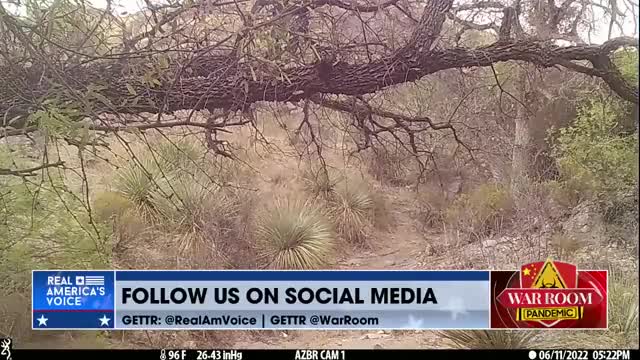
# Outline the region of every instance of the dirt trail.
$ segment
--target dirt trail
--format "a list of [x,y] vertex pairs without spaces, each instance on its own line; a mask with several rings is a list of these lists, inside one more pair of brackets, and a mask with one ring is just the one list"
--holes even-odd
[[[440,338],[430,331],[293,331],[291,332],[278,332],[277,336],[260,341],[253,340],[236,343],[234,347],[241,348],[334,348],[357,349],[388,348],[429,348],[442,347]],[[376,234],[375,241],[370,249],[360,250],[355,250],[348,254],[337,264],[336,268],[341,269],[376,270],[384,269],[407,270],[419,268],[427,240],[416,231],[408,213],[402,213],[395,214],[397,222],[396,227],[390,232],[383,232]],[[406,208],[406,202],[411,194],[396,194],[391,200],[390,208],[401,209]]]

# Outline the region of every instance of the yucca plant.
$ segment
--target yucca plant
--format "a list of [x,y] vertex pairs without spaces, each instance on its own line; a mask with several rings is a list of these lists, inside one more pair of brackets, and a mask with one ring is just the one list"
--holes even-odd
[[195,177],[182,175],[160,180],[158,188],[151,193],[150,201],[159,222],[180,229],[191,229],[199,227],[205,206],[206,206],[217,188],[203,177]]
[[329,170],[323,167],[313,168],[315,167],[308,167],[303,170],[301,175],[305,189],[312,195],[315,197],[328,198],[332,196],[336,186],[343,179],[329,172]]
[[203,158],[204,150],[200,148],[197,144],[184,140],[174,142],[165,140],[159,142],[155,147],[155,160],[159,163],[163,170],[171,172],[179,169],[192,168],[197,168]]
[[325,267],[330,264],[333,250],[334,238],[332,228],[323,215],[317,208],[308,202],[299,200],[278,200],[273,207],[267,209],[258,217],[256,229],[256,242],[259,260],[266,268],[281,269],[316,269]]
[[161,174],[154,163],[148,159],[144,158],[138,162],[131,161],[117,171],[113,183],[114,189],[131,201],[146,215],[152,211],[151,197],[152,193],[157,187],[157,181],[161,178]]
[[329,202],[330,211],[330,215],[338,231],[347,241],[358,244],[365,244],[371,224],[374,208],[374,202],[366,184],[359,182],[351,182],[345,181],[336,187],[334,193]]
[[638,317],[639,313],[638,294],[638,280],[632,275],[614,271],[610,271],[609,298],[609,330],[628,335],[637,339],[638,333]]
[[584,344],[589,344],[589,347],[600,348],[638,348],[638,283],[635,274],[626,274],[618,271],[610,270],[609,274],[608,299],[608,330],[602,331],[590,331],[586,332],[580,331],[564,332],[558,336],[554,336],[545,342],[544,347],[553,348],[584,348]]
[[436,333],[448,340],[457,348],[470,349],[520,349],[532,346],[538,334],[532,331],[518,331],[496,330],[453,330],[449,331],[440,331]]

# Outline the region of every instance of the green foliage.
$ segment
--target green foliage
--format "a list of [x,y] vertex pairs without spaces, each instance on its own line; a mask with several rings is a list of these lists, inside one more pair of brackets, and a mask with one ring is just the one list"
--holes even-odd
[[[6,294],[19,293],[29,290],[32,269],[61,268],[81,269],[86,268],[108,268],[111,254],[111,245],[108,241],[109,227],[91,223],[86,206],[79,197],[71,192],[58,170],[51,170],[42,174],[24,179],[13,176],[0,176],[0,245],[0,285]],[[35,165],[19,155],[10,152],[4,147],[0,146],[0,167],[27,167]]]
[[93,214],[95,219],[100,222],[107,223],[116,218],[120,217],[128,210],[135,207],[134,203],[123,195],[119,193],[106,191],[99,193],[95,196],[92,208]]
[[617,115],[620,109],[612,104],[607,104],[600,101],[592,100],[581,108],[574,124],[570,127],[559,129],[556,133],[555,141],[552,145],[553,155],[557,161],[558,167],[566,188],[578,193],[570,196],[579,196],[583,199],[594,199],[602,201],[613,198],[620,194],[626,194],[633,190],[638,181],[638,134],[619,134],[618,129]]
[[639,78],[638,77],[638,64],[639,60],[638,55],[638,51],[634,49],[630,49],[626,50],[620,51],[614,54],[613,59],[614,63],[622,74],[625,79],[632,84],[638,85]]
[[453,226],[457,229],[465,233],[479,237],[486,235],[499,230],[510,220],[513,215],[515,208],[514,201],[508,189],[502,185],[496,184],[483,184],[472,191],[459,197],[445,212],[445,222]]
[[276,201],[274,206],[263,213],[257,221],[256,242],[259,253],[259,261],[267,267],[277,269],[318,269],[330,265],[334,242],[334,236],[330,225],[320,211],[310,203],[297,200]]
[[116,172],[113,185],[115,190],[120,193],[136,205],[146,215],[153,213],[153,206],[151,198],[153,192],[157,186],[157,182],[162,176],[157,165],[150,158],[142,158],[137,161],[133,160],[130,161]]
[[165,171],[173,171],[181,169],[187,169],[197,167],[201,162],[204,152],[200,147],[190,142],[184,140],[175,143],[170,141],[160,141],[159,144],[155,147],[155,151],[157,154],[157,159]]

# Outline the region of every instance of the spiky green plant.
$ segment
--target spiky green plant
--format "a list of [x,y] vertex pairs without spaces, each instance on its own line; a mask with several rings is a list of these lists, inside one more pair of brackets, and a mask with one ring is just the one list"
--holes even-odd
[[628,335],[628,336],[638,338],[638,317],[639,313],[638,294],[638,280],[632,274],[626,274],[616,271],[610,271],[609,298],[609,330],[615,332]]
[[157,146],[155,146],[156,159],[164,171],[168,171],[171,172],[180,169],[197,168],[203,158],[204,150],[198,144],[185,140],[175,142],[167,140],[164,140],[159,142]]
[[371,220],[373,215],[374,203],[367,185],[361,182],[355,181],[345,181],[337,186],[329,203],[330,211],[330,215],[339,233],[349,242],[360,244],[365,244],[371,224]]
[[157,181],[161,178],[161,174],[153,162],[145,158],[138,161],[131,161],[117,171],[114,180],[113,185],[115,190],[123,195],[139,207],[142,212],[146,214],[152,211],[151,197],[152,193],[157,187]]
[[318,209],[308,202],[299,200],[278,200],[273,207],[267,209],[258,217],[256,229],[256,242],[259,260],[266,268],[283,269],[316,269],[325,267],[330,264],[333,250],[334,240],[332,229],[329,223]]
[[198,227],[204,210],[217,188],[204,178],[187,176],[182,175],[169,178],[165,178],[160,181],[158,188],[151,193],[150,202],[160,222],[178,228],[190,229]]
[[305,189],[312,195],[315,197],[329,198],[333,195],[336,185],[342,181],[342,179],[334,174],[324,167],[308,167],[303,170],[301,175]]
[[518,331],[496,330],[452,330],[450,331],[440,331],[436,333],[448,340],[457,348],[470,349],[520,349],[530,347],[534,342],[538,333],[531,331]]

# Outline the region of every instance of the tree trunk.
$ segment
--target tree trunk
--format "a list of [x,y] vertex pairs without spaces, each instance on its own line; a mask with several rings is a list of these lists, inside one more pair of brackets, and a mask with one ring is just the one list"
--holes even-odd
[[528,78],[527,74],[529,66],[519,70],[518,79],[518,96],[524,104],[518,104],[515,123],[514,137],[512,155],[511,178],[511,191],[517,200],[522,192],[526,187],[528,183],[529,153],[530,141],[531,137],[529,125],[530,112],[528,97]]

